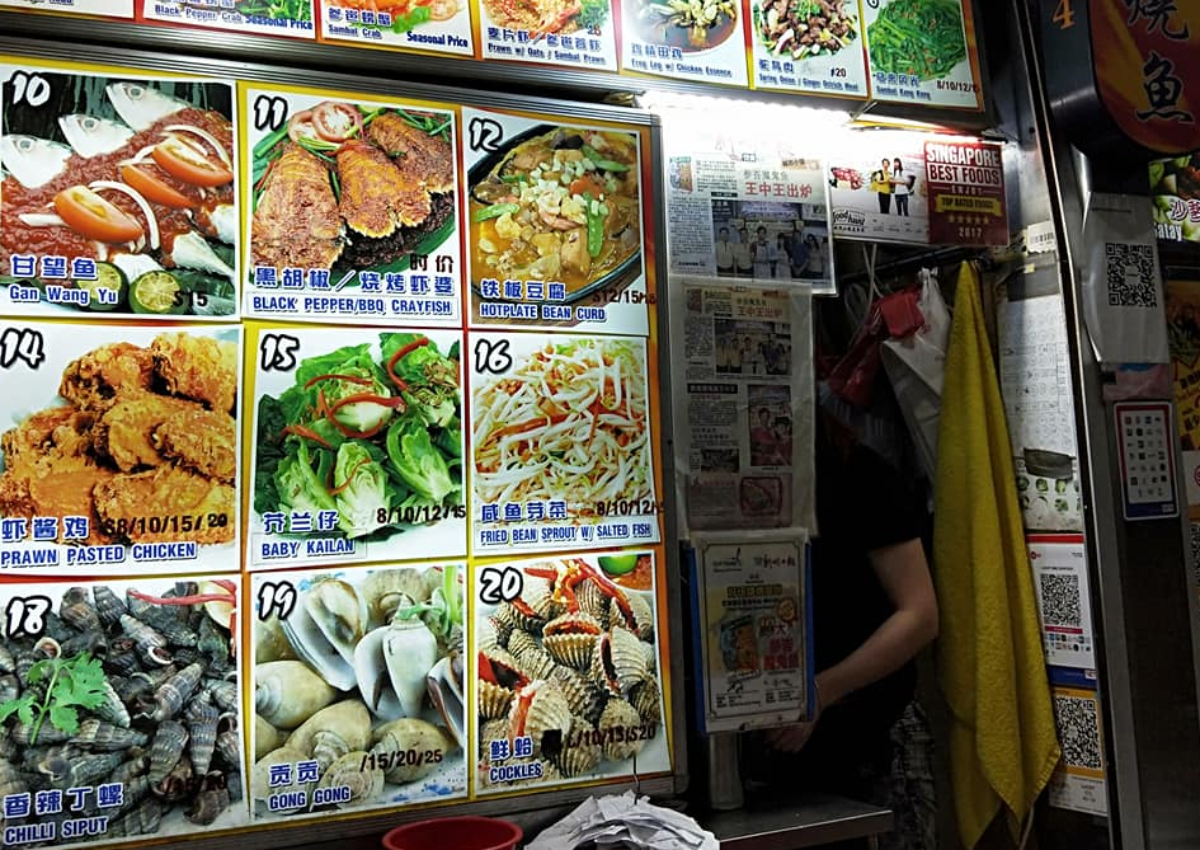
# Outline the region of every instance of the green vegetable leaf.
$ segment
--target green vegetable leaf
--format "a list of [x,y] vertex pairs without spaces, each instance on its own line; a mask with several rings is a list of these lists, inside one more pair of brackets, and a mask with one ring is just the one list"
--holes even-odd
[[388,432],[386,442],[387,452],[394,468],[414,494],[435,504],[441,504],[446,498],[459,490],[459,486],[454,480],[443,456],[432,444],[428,431],[417,421],[407,416],[393,423]]
[[[346,442],[338,451],[334,474],[335,487],[340,490],[335,498],[339,515],[339,525],[349,538],[357,538],[369,534],[385,524],[389,506],[387,475],[383,468],[372,456],[363,443]],[[378,519],[381,511],[385,521]]]
[[7,701],[0,706],[0,724],[15,714],[22,723],[29,724],[33,723],[34,694],[28,693],[22,696]]
[[49,720],[56,729],[67,734],[76,734],[79,730],[79,720],[77,711],[72,707],[59,704],[52,704],[49,709]]

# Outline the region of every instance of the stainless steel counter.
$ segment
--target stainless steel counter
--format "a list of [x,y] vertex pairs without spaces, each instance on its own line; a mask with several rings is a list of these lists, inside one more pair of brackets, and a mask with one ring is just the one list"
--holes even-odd
[[795,850],[822,846],[837,842],[876,837],[892,828],[893,818],[890,810],[836,797],[814,797],[790,804],[774,800],[744,810],[709,814],[697,819],[720,839],[722,850]]

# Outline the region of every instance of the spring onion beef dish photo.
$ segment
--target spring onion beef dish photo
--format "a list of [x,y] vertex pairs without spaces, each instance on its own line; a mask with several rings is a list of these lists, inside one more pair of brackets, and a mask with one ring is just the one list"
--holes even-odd
[[413,333],[382,333],[377,350],[371,343],[343,347],[302,361],[295,372],[294,384],[279,396],[263,395],[258,401],[254,506],[255,514],[337,511],[337,528],[323,536],[374,541],[389,540],[409,528],[461,515],[462,495],[461,403],[458,344],[443,352],[430,337]]
[[841,0],[763,0],[754,6],[754,25],[759,40],[774,56],[790,56],[794,61],[819,56],[831,56],[852,45],[858,38],[857,4]]
[[[231,86],[221,83],[117,81],[102,77],[45,72],[52,99],[38,108],[6,101],[0,146],[4,175],[0,188],[0,272],[27,277],[13,262],[14,256],[64,257],[68,266],[50,278],[45,263],[38,264],[41,278],[30,281],[64,307],[154,315],[230,315],[235,312],[234,271],[239,216],[236,205]],[[81,259],[93,265],[93,270],[79,273]]]
[[542,125],[517,138],[506,148],[472,168],[470,195],[473,282],[477,285],[482,278],[561,281],[565,284],[568,303],[605,286],[631,281],[639,274],[642,239],[640,218],[638,137],[627,133]]
[[332,270],[336,279],[353,270],[402,271],[409,267],[412,254],[429,254],[449,239],[455,228],[455,164],[451,138],[453,114],[366,107],[339,101],[326,101],[291,114],[285,125],[259,141],[253,149],[253,212],[251,226],[252,266]]
[[527,502],[537,500],[566,500],[568,517],[577,521],[596,516],[599,504],[615,500],[639,500],[653,497],[651,444],[648,421],[644,343],[635,340],[567,338],[538,349],[473,392],[473,489],[483,503]]

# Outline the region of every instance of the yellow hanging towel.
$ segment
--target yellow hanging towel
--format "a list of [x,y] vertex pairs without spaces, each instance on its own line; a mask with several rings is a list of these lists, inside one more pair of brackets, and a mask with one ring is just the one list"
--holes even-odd
[[1003,806],[1015,836],[1046,784],[1060,756],[1021,513],[1017,500],[1010,442],[981,303],[978,274],[965,262],[960,272],[946,365],[938,448],[934,545],[934,568],[941,624],[936,660],[940,685],[952,713],[950,756],[957,820],[962,843],[972,850]]

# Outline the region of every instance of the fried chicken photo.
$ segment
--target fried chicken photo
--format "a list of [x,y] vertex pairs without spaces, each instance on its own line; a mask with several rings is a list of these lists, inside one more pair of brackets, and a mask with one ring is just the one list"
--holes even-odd
[[58,392],[64,403],[35,413],[0,436],[4,468],[0,478],[0,517],[88,516],[91,520],[86,544],[121,542],[171,542],[228,543],[235,533],[237,442],[236,410],[238,367],[237,344],[180,332],[159,334],[147,348],[125,342],[104,345],[75,359],[64,369]]

